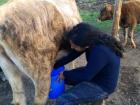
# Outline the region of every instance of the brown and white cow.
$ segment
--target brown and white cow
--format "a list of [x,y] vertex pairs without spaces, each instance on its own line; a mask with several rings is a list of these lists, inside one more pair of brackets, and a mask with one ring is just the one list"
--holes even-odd
[[61,40],[65,32],[67,31],[75,25],[82,21],[81,20],[76,4],[75,0],[11,0],[4,5],[0,7],[0,65],[10,84],[12,89],[13,95],[13,103],[16,105],[27,105],[22,81],[21,76],[23,74],[29,77],[33,81],[35,88],[35,105],[44,105],[47,99],[48,94],[50,86],[50,73],[54,64],[60,46]]
[[[124,32],[125,41],[124,42],[124,46],[126,45],[128,40],[127,40],[129,35],[129,37],[130,37],[133,48],[136,48],[136,45],[134,41],[134,30],[136,26],[136,25],[140,23],[140,1],[136,0],[132,1],[129,1],[125,2],[122,4],[121,15],[120,26],[123,28]],[[102,21],[113,19],[114,7],[112,4],[106,4],[106,5],[102,10],[101,8],[100,16],[97,18]]]

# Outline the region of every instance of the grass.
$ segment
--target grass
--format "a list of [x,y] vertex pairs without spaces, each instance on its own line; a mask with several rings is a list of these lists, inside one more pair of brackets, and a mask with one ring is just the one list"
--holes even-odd
[[140,32],[140,23],[138,26],[137,24],[136,32]]
[[0,0],[0,5],[1,5],[7,2],[9,0]]
[[84,21],[93,25],[106,32],[109,33],[111,32],[112,25],[112,21],[111,20],[102,22],[97,22],[97,18],[99,15],[99,13],[94,11],[80,10],[80,14],[83,20]]
[[[84,21],[93,25],[104,31],[108,33],[111,33],[112,27],[112,20],[108,20],[103,22],[98,22],[96,21],[98,16],[99,16],[99,13],[94,11],[80,10],[80,14],[83,20]],[[137,26],[137,27],[135,31],[138,32],[140,32],[140,24],[138,25]]]

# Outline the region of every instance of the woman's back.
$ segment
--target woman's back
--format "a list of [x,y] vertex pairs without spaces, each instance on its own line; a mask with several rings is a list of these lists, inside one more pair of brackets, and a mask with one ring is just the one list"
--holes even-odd
[[[89,56],[90,59],[94,59],[98,66],[103,65],[104,65],[102,69],[101,67],[101,70],[95,75],[91,81],[98,84],[99,85],[103,88],[103,90],[107,91],[108,93],[112,93],[116,87],[119,73],[120,63],[120,57],[117,56],[111,49],[104,45],[99,45],[95,46],[96,47],[90,49],[90,52],[89,49],[86,51],[87,59],[87,61]],[[99,60],[99,56],[97,60],[96,57],[99,55],[95,55],[93,56],[91,55],[95,52],[98,52],[95,54],[99,54],[100,58]],[[93,67],[94,64],[91,63]],[[96,58],[93,58],[94,57]],[[106,64],[103,64],[104,63]]]

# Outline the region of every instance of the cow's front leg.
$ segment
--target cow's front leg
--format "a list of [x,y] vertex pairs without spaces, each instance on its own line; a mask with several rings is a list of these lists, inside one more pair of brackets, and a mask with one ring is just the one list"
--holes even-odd
[[123,32],[124,36],[124,41],[123,45],[126,46],[128,41],[128,34],[129,28],[125,28],[123,29],[124,33]]
[[26,100],[24,91],[23,86],[23,82],[21,76],[21,75],[18,70],[18,69],[15,65],[9,58],[1,49],[0,47],[0,65],[2,69],[10,84],[12,89],[13,95],[13,99],[12,103],[15,105],[26,105]]
[[135,48],[136,48],[136,45],[134,39],[134,27],[130,27],[129,38],[130,36],[132,47]]
[[47,69],[43,71],[42,69],[38,74],[38,76],[35,81],[35,105],[45,105],[45,104],[47,101],[48,95],[50,88],[50,73],[51,69]]

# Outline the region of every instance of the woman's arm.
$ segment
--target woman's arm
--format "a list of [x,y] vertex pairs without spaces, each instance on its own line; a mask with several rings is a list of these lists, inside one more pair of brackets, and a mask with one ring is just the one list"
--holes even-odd
[[108,54],[107,54],[99,47],[98,49],[98,47],[94,49],[93,50],[90,55],[89,58],[87,65],[84,67],[78,68],[68,71],[64,71],[63,74],[65,78],[66,84],[73,85],[75,85],[81,82],[85,81],[89,81],[93,78],[94,78],[95,75],[101,71],[108,62],[109,61],[108,58]]
[[72,61],[81,55],[83,52],[78,52],[74,50],[71,50],[66,53],[61,54],[60,56],[58,55],[59,56],[56,61],[54,65],[54,68],[58,68]]

